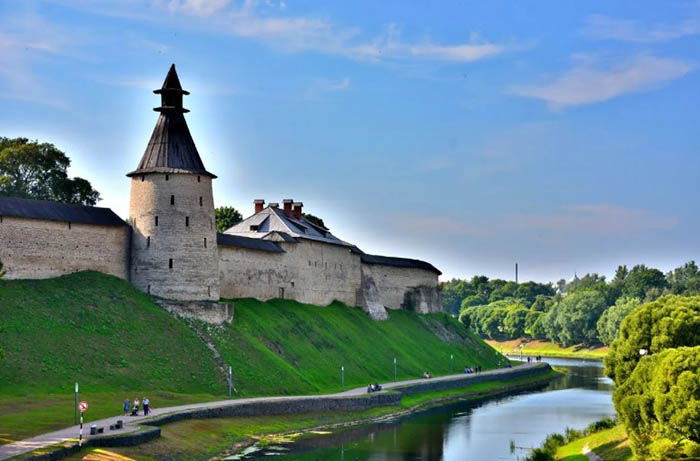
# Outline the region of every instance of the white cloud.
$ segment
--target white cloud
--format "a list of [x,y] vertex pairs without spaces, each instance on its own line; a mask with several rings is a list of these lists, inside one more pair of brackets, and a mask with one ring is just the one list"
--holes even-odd
[[583,34],[592,38],[644,43],[668,41],[686,36],[696,35],[700,33],[700,22],[696,19],[689,19],[675,24],[661,23],[646,25],[634,20],[624,20],[611,18],[603,15],[592,15],[587,18],[587,24],[583,30]]
[[347,76],[339,80],[325,79],[317,79],[305,93],[305,99],[311,100],[318,99],[323,94],[339,92],[347,90],[350,86],[351,79]]
[[625,61],[605,66],[596,65],[595,60],[587,56],[578,56],[578,64],[562,75],[551,82],[546,84],[514,87],[510,93],[525,97],[547,101],[553,109],[596,103],[612,99],[623,94],[650,90],[664,83],[681,77],[694,70],[697,66],[695,62],[644,55],[639,55]]

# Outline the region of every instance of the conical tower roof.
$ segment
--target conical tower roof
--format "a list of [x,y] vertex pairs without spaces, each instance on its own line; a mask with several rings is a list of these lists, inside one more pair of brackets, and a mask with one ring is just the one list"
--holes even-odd
[[189,131],[184,115],[188,110],[184,108],[182,103],[183,95],[189,95],[187,91],[183,90],[173,64],[170,68],[161,89],[154,90],[154,93],[161,95],[161,106],[153,109],[161,113],[160,114],[150,140],[142,157],[137,169],[127,174],[127,176],[149,173],[191,173],[207,175],[215,178],[216,176],[206,170]]

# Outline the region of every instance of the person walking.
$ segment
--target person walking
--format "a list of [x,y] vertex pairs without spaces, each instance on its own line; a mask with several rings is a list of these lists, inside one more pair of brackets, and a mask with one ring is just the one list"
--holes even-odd
[[131,416],[136,416],[138,415],[139,405],[140,402],[139,402],[138,398],[135,398],[133,404]]
[[124,416],[128,415],[130,408],[130,402],[128,398],[126,398],[123,403],[124,415]]
[[144,416],[147,416],[150,410],[150,401],[148,398],[144,397],[143,398],[142,403],[143,401]]

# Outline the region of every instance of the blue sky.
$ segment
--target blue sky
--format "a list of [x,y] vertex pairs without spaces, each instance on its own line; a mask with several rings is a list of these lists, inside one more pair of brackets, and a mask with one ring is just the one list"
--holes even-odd
[[700,1],[517,1],[367,2],[189,0],[133,1],[102,0],[0,1],[0,135],[28,137],[54,143],[72,157],[71,173],[89,179],[102,195],[101,204],[127,217],[129,180],[123,175],[137,166],[157,117],[158,97],[150,92],[160,86],[170,64],[175,63],[184,87],[193,93],[185,99],[190,129],[207,168],[219,176],[214,185],[216,205],[232,205],[249,216],[254,198],[302,200],[307,211],[322,217],[335,234],[369,252],[426,259],[444,271],[444,278],[485,275],[512,279],[514,262],[520,265],[521,279],[553,280],[587,272],[611,273],[617,265],[644,263],[667,270],[691,259],[699,259],[700,133]]

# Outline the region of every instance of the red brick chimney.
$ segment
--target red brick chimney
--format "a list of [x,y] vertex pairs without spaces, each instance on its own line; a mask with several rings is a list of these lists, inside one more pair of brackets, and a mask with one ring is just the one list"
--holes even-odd
[[302,218],[302,213],[303,203],[301,202],[294,202],[292,212],[293,210],[293,216],[298,219]]
[[283,202],[283,210],[286,216],[292,216],[292,208],[293,200],[291,199],[284,199]]
[[254,199],[255,213],[258,213],[262,211],[264,207],[265,201],[264,199],[256,199],[255,201]]

